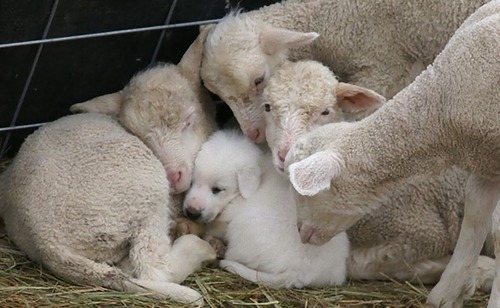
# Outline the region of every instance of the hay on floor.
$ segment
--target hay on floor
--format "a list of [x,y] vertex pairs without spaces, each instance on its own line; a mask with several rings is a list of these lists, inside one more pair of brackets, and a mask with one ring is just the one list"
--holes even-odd
[[[414,307],[423,307],[429,289],[424,287],[402,282],[348,282],[345,286],[337,287],[287,290],[276,290],[246,281],[237,276],[217,268],[206,267],[186,279],[184,284],[201,292],[205,298],[205,307],[271,307],[275,308],[302,307],[306,308],[317,307],[387,307],[395,308]],[[155,300],[144,296],[113,291],[99,287],[71,285],[58,279],[37,265],[25,258],[21,253],[10,245],[5,235],[0,241],[0,307],[120,307],[183,307],[177,303]],[[465,307],[486,307],[488,295],[477,291],[473,298],[467,300]]]

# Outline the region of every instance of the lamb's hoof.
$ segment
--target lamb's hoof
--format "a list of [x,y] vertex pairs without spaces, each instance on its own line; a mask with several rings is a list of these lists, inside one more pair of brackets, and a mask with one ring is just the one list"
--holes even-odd
[[183,217],[181,217],[176,219],[176,236],[177,238],[183,235],[190,234],[196,235],[196,236],[200,237],[203,235],[205,226]]
[[495,270],[496,264],[495,260],[486,256],[479,256],[476,275],[476,288],[481,290],[487,293],[490,293],[492,289],[495,276]]
[[224,258],[226,250],[226,246],[223,240],[213,236],[208,236],[204,238],[214,249],[216,251],[217,259],[221,260],[222,259]]
[[176,221],[176,236],[179,237],[183,235],[190,234],[191,234],[191,225],[193,222],[185,218],[178,218]]

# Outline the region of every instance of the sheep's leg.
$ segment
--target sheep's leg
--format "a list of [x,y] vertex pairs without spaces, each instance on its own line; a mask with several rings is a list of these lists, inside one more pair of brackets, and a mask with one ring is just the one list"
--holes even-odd
[[443,274],[438,284],[433,288],[428,297],[427,304],[430,307],[441,307],[445,308],[456,307],[462,307],[464,298],[471,295],[475,289],[475,275],[478,258],[480,251],[488,233],[491,229],[492,215],[498,200],[499,195],[498,184],[475,176],[471,176],[467,184],[465,197],[465,211],[460,233],[454,253],[449,264]]
[[202,238],[206,241],[213,247],[216,253],[217,259],[223,259],[225,255],[226,251],[226,243],[221,239],[212,235],[206,235]]
[[58,277],[68,282],[80,285],[96,285],[124,292],[149,293],[149,296],[159,299],[170,299],[185,303],[192,303],[196,305],[201,305],[204,301],[199,293],[187,287],[172,283],[137,279],[132,278],[117,268],[104,263],[99,263],[77,254],[73,253],[71,249],[63,246],[48,245],[44,252],[44,257],[42,260],[42,264]]
[[283,277],[284,273],[269,273],[255,270],[244,265],[236,261],[224,259],[220,261],[220,267],[232,273],[236,274],[245,279],[257,283],[262,283],[270,287],[279,288],[286,287],[285,283],[287,282],[287,278]]
[[476,282],[475,284],[477,289],[489,293],[492,291],[492,287],[494,282],[496,267],[496,260],[488,256],[480,255],[478,260],[476,276]]
[[175,233],[177,238],[183,235],[189,234],[193,234],[199,237],[202,237],[205,232],[205,225],[200,223],[195,222],[189,219],[182,217],[180,217],[176,219],[176,231]]
[[488,305],[488,308],[500,308],[500,199],[497,204],[496,209],[493,216],[492,223],[492,232],[494,243],[495,254],[496,262],[496,267],[495,276]]
[[347,265],[349,277],[353,279],[378,280],[397,279],[403,281],[418,281],[427,284],[433,284],[437,282],[449,262],[451,255],[415,262],[405,259],[405,252],[407,249],[403,243],[391,242],[368,248],[355,248],[351,250]]
[[139,279],[158,281],[172,281],[172,275],[171,271],[176,266],[168,263],[168,255],[171,249],[171,240],[169,236],[166,215],[152,215],[149,218],[144,220],[131,240],[131,246],[129,254],[130,259],[134,272],[135,276]]

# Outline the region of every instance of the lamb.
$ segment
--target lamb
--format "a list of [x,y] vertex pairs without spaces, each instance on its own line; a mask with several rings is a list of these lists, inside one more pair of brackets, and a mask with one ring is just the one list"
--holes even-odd
[[215,115],[215,106],[206,90],[201,84],[199,73],[203,42],[212,27],[206,27],[191,46],[177,65],[170,64],[160,65],[143,72],[140,78],[133,78],[125,89],[114,93],[105,95],[83,103],[74,104],[70,108],[72,112],[99,112],[117,117],[120,123],[133,134],[139,137],[154,153],[164,165],[173,193],[178,194],[186,191],[190,184],[194,159],[201,146],[216,128]]
[[[198,306],[203,304],[203,298],[197,291],[179,284],[205,261],[216,259],[215,251],[209,244],[193,235],[179,238],[172,244],[169,233],[173,218],[170,185],[176,193],[186,188],[184,181],[191,182],[189,157],[193,157],[204,134],[208,135],[211,126],[208,115],[201,114],[201,88],[198,72],[201,47],[206,33],[201,33],[178,65],[161,65],[147,70],[133,78],[123,91],[73,106],[72,110],[90,111],[64,117],[42,127],[27,138],[12,163],[0,178],[0,215],[4,220],[8,236],[32,260],[40,264],[62,279],[75,284],[96,285],[121,291],[146,292],[157,298],[173,300]],[[176,143],[190,137],[190,144]],[[169,175],[177,171],[178,177]],[[127,269],[127,263],[131,268],[131,273]]]
[[339,82],[331,70],[317,61],[309,60],[303,60],[295,62],[289,62],[281,66],[269,79],[267,87],[263,91],[262,100],[265,112],[266,138],[273,155],[273,163],[279,170],[283,170],[284,159],[291,146],[299,136],[319,126],[329,123],[343,121],[351,121],[362,117],[383,105],[387,101],[384,97],[372,90],[347,83]]
[[333,236],[344,231],[361,218],[365,213],[373,211],[380,203],[367,201],[376,201],[406,178],[425,175],[456,165],[470,174],[465,189],[465,211],[460,233],[453,256],[439,282],[428,295],[427,303],[432,307],[459,307],[474,290],[475,262],[488,231],[492,228],[496,259],[496,275],[488,307],[500,307],[500,212],[494,210],[500,197],[500,87],[500,55],[500,1],[496,0],[484,5],[464,22],[432,64],[412,83],[372,115],[358,122],[328,124],[314,130],[300,138],[292,147],[285,159],[285,168],[295,189],[304,201],[297,203],[301,237],[304,242],[319,244],[326,242]]
[[249,280],[262,282],[275,288],[336,285],[344,283],[346,276],[346,258],[349,252],[349,244],[345,234],[339,234],[323,246],[303,245],[300,240],[296,223],[297,219],[289,182],[273,168],[269,153],[264,153],[254,144],[237,131],[221,131],[215,132],[202,147],[196,159],[192,185],[188,192],[184,201],[184,210],[194,216],[198,222],[208,223],[206,233],[225,238],[228,243],[225,258],[220,262],[220,266]]
[[316,0],[312,1],[289,0],[246,13],[233,13],[222,19],[208,36],[205,46],[201,70],[201,75],[206,87],[229,105],[246,135],[257,142],[265,141],[265,126],[261,100],[262,91],[277,68],[287,61],[287,53],[290,60],[315,59],[327,65],[344,81],[373,90],[389,99],[411,82],[440,52],[454,32],[467,17],[488,0],[441,2],[429,0],[415,2],[411,1],[380,0],[372,1]]
[[[460,222],[463,215],[464,189],[468,173],[458,169],[451,170],[431,176],[424,176],[399,186],[383,199],[379,210],[366,216],[347,231],[351,245],[351,252],[348,264],[349,277],[356,279],[385,279],[418,280],[424,283],[435,284],[444,270],[458,238]],[[356,114],[379,107],[385,102],[385,98],[370,90],[338,81],[331,71],[325,66],[318,62],[310,60],[286,63],[270,78],[267,86],[263,93],[266,123],[266,136],[273,155],[273,163],[278,170],[282,171],[284,159],[291,145],[302,135],[324,124],[350,119]],[[480,259],[479,267],[486,269],[479,279],[479,285],[487,291],[491,290],[493,260],[485,256]],[[411,222],[418,216],[418,223]]]

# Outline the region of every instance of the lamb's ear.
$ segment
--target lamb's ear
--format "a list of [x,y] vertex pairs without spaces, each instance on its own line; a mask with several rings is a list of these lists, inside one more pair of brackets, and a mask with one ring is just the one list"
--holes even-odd
[[95,98],[85,102],[74,104],[70,107],[70,111],[74,113],[89,112],[96,112],[115,116],[120,113],[123,101],[123,95],[122,91],[117,91],[119,92],[103,95]]
[[299,47],[305,45],[312,43],[315,39],[319,37],[319,34],[315,32],[310,32],[306,33],[302,32],[292,31],[284,28],[268,27],[261,32],[260,37],[260,44],[263,51],[267,54],[271,55],[276,53],[282,50]]
[[216,24],[215,23],[211,23],[209,24],[204,24],[199,26],[199,32],[202,33],[203,33],[207,28],[209,32]]
[[372,90],[362,87],[346,83],[339,82],[336,88],[336,92],[337,102],[342,109],[348,111],[360,111],[368,109],[375,109],[379,107],[386,102],[385,97]]
[[210,31],[214,26],[214,24],[209,24],[202,28],[200,26],[200,33],[194,41],[187,50],[177,65],[179,72],[185,77],[193,84],[197,87],[200,83],[200,69],[203,50],[204,43],[207,36]]
[[313,196],[324,190],[329,189],[332,179],[339,175],[343,167],[343,161],[338,154],[331,151],[325,150],[316,153],[298,162],[294,163],[289,166],[289,176],[291,184],[300,195],[309,196]]
[[238,187],[242,197],[246,199],[250,197],[258,188],[260,184],[261,180],[261,169],[257,166],[249,167],[239,170],[237,174]]

